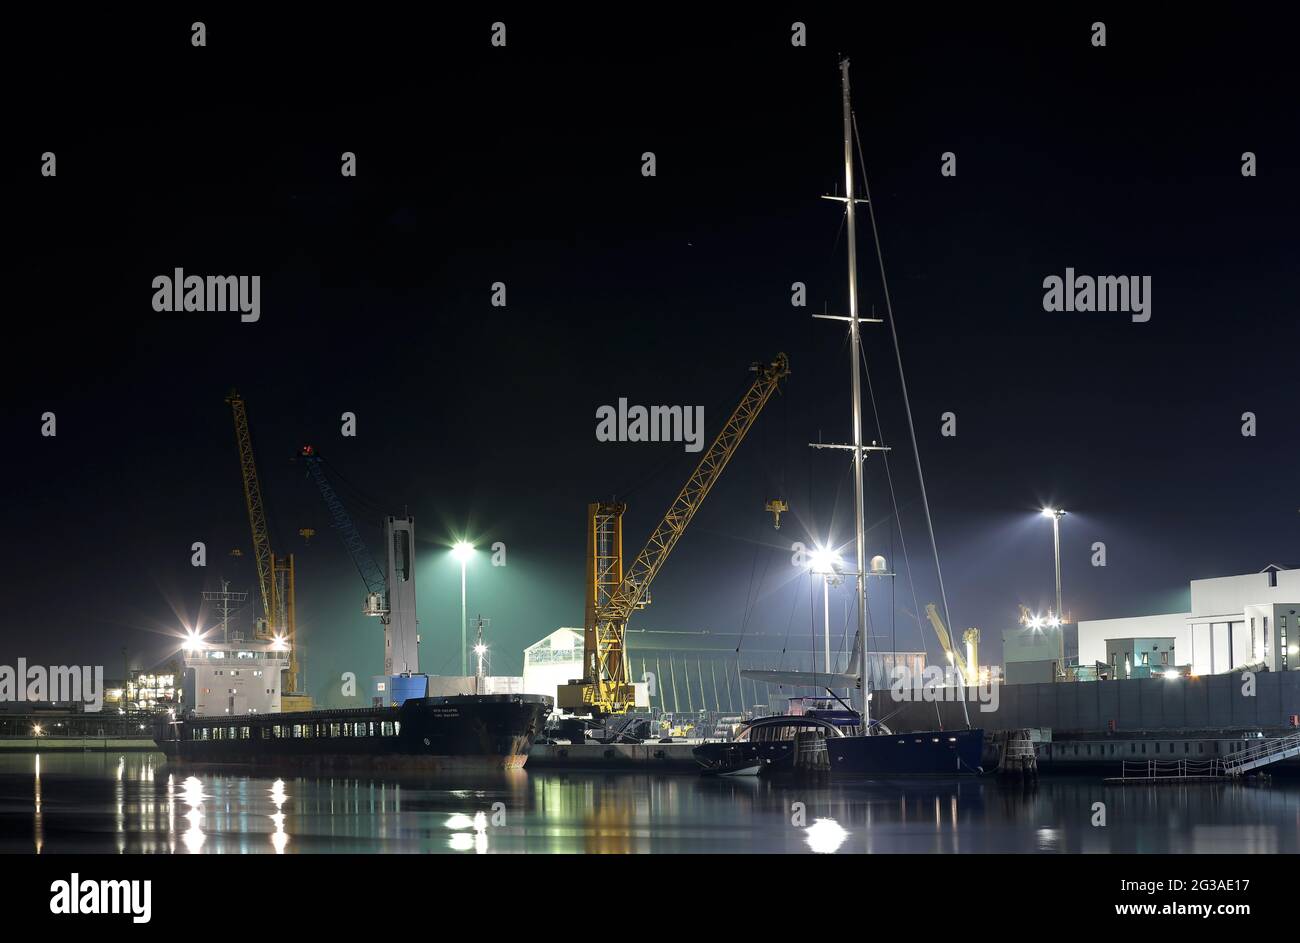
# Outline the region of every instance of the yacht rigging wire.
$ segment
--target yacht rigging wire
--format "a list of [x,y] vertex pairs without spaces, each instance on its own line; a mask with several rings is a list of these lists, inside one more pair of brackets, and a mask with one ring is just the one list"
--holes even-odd
[[[953,624],[950,613],[924,479],[915,429],[901,357],[901,353],[883,259],[883,253],[865,168],[865,159],[854,112],[851,118],[868,212],[882,283],[882,291],[897,363],[902,394],[916,466],[923,507],[936,568],[936,572],[946,623],[951,634]],[[961,696],[960,700],[967,727],[971,726],[966,696]],[[962,677],[963,685],[970,680]]]
[[[880,452],[883,461],[903,558],[917,623],[918,637],[924,652],[927,648],[925,632],[921,622],[920,609],[902,525],[902,519],[888,460],[888,451]],[[881,424],[869,367],[863,350],[861,356],[877,430],[881,444],[886,444]],[[891,626],[893,651],[897,653],[895,613],[891,579]],[[943,729],[941,713],[936,700],[935,709],[940,729]],[[891,528],[891,554],[892,548],[893,531]]]

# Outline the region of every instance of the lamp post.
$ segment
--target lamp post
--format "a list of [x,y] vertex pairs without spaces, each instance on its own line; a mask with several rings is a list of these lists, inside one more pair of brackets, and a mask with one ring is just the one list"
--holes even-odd
[[1058,674],[1064,674],[1065,665],[1063,615],[1062,602],[1059,524],[1061,518],[1067,513],[1063,510],[1046,506],[1041,512],[1042,516],[1052,519],[1053,529],[1055,571],[1056,605],[1055,618],[1059,632],[1059,653]]
[[[838,571],[842,564],[838,555],[831,550],[820,548],[809,555],[809,572],[821,575],[823,579],[824,639],[824,672],[830,674],[829,601],[829,588],[832,582],[839,582]],[[815,655],[814,657],[814,674],[815,672]]]
[[473,546],[465,541],[458,541],[454,546],[452,551],[454,556],[459,560],[461,569],[461,677],[468,675],[467,646],[466,570],[468,561],[472,557],[474,550]]

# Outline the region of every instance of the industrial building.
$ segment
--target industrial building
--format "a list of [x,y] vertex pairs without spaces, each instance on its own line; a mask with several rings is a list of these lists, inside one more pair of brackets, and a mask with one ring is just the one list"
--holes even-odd
[[[632,677],[645,687],[648,707],[656,712],[678,713],[704,710],[726,712],[784,710],[789,697],[825,694],[824,689],[771,683],[742,676],[747,670],[801,672],[825,671],[816,640],[752,632],[747,634],[630,629],[626,637]],[[528,693],[555,696],[559,687],[582,675],[583,628],[563,627],[524,649],[523,690]],[[918,678],[927,663],[924,652],[868,652],[869,689],[888,690],[894,667],[905,667]],[[833,653],[835,670],[846,670],[849,654],[843,641]]]
[[1004,629],[1002,635],[1004,668],[1003,681],[1008,684],[1049,683],[1055,681],[1062,643],[1061,635],[1065,627],[1059,625],[1038,627],[1024,626],[1011,629]]
[[1130,652],[1136,667],[1144,654],[1151,667],[1187,666],[1194,675],[1222,674],[1242,667],[1284,672],[1298,666],[1297,614],[1300,610],[1300,570],[1274,564],[1257,573],[1190,581],[1190,611],[1184,612],[1078,622],[1079,666],[1106,665],[1112,669],[1110,677],[1129,677],[1124,668],[1125,652]]
[[523,688],[525,692],[558,697],[558,688],[582,676],[583,629],[562,627],[524,649]]
[[1106,678],[1123,680],[1147,677],[1168,677],[1179,674],[1176,658],[1175,639],[1167,638],[1127,638],[1106,640],[1107,659],[1108,669],[1103,672]]

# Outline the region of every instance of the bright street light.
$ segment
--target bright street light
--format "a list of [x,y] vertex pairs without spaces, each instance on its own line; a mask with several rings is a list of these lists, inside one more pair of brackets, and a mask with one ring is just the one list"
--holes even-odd
[[474,546],[466,541],[462,540],[455,543],[452,549],[452,555],[460,561],[461,572],[461,677],[468,676],[467,647],[467,618],[466,595],[466,570],[467,564],[474,554]]
[[819,547],[808,555],[808,567],[812,572],[820,574],[833,574],[842,568],[842,561],[838,554],[832,550]]
[[[843,565],[839,555],[832,549],[820,547],[808,554],[807,563],[810,572],[823,577],[824,643],[824,670],[828,675],[831,669],[830,662],[829,586],[834,582],[838,582],[838,575]],[[815,655],[813,669],[815,673]]]
[[485,662],[488,646],[481,639],[481,627],[482,621],[480,618],[479,639],[473,650],[476,657],[475,688],[475,693],[482,693],[479,689],[479,679],[486,677]]
[[[1061,579],[1060,546],[1059,529],[1060,519],[1066,514],[1065,510],[1048,506],[1041,509],[1041,515],[1052,520],[1053,527],[1056,593],[1056,607],[1054,615],[1048,622],[1053,627],[1060,627],[1063,617]],[[1064,633],[1062,629],[1059,640],[1059,654],[1058,675],[1064,674]]]

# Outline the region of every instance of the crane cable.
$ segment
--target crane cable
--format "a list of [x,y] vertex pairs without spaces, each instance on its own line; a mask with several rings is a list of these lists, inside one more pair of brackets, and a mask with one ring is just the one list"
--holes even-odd
[[[882,282],[882,289],[899,372],[899,377],[917,471],[921,496],[936,568],[936,573],[947,626],[953,626],[943,580],[932,519],[925,486],[914,423],[901,358],[901,353],[883,259],[882,249],[865,169],[865,157],[861,144],[855,114],[851,117],[864,187],[864,191]],[[964,696],[960,698],[967,727],[971,726],[967,700]]]
[[[758,560],[759,555],[764,546],[761,540],[755,539],[754,544],[754,552],[751,564],[751,572],[738,640],[735,651],[738,656],[744,641],[748,623],[752,614],[755,603],[754,596],[754,586]],[[766,579],[767,566],[770,562],[770,554],[768,560],[765,564],[763,579],[760,583],[760,589]],[[761,517],[758,521],[757,528],[761,529],[763,522]]]

